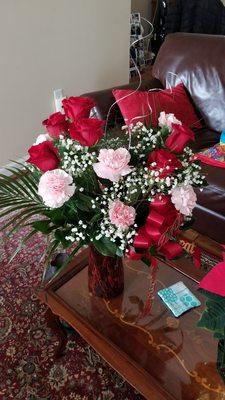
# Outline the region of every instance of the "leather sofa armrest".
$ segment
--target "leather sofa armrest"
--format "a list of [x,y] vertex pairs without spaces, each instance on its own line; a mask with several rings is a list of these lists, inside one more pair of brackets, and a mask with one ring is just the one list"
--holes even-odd
[[[82,96],[90,97],[94,100],[96,105],[95,110],[96,117],[105,120],[110,108],[115,101],[112,91],[113,88],[83,94]],[[163,88],[159,80],[155,79],[151,74],[144,78],[141,85],[140,90],[159,89]],[[108,121],[109,127],[113,127],[117,124],[122,125],[124,122],[122,115],[116,103],[110,113],[109,119]],[[115,88],[124,89],[136,89],[138,85],[138,80],[127,85],[120,86]]]
[[204,127],[206,128],[196,129],[194,130],[195,134],[195,142],[190,143],[190,147],[196,152],[202,150],[202,149],[211,147],[220,142],[220,133],[217,132],[209,129],[210,128]]

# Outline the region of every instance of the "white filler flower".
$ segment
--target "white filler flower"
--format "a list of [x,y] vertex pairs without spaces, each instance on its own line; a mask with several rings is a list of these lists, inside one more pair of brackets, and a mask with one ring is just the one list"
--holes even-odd
[[46,141],[52,141],[52,139],[48,133],[46,134],[42,134],[38,135],[38,136],[35,143],[33,144],[36,145],[40,144]]
[[170,132],[172,129],[172,124],[175,124],[182,125],[181,121],[178,120],[173,113],[166,114],[163,110],[161,113],[160,111],[160,115],[158,119],[158,123],[160,127],[167,126]]

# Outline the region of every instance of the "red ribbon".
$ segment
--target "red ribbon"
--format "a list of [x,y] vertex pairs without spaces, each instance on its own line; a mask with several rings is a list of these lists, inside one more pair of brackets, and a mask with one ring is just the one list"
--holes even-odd
[[135,260],[139,260],[145,257],[150,261],[152,269],[151,270],[151,281],[147,300],[143,311],[141,317],[146,316],[150,311],[153,303],[156,281],[157,259],[150,254],[149,249],[152,245],[155,247],[158,253],[169,259],[173,259],[182,253],[183,249],[181,245],[171,240],[179,231],[182,220],[181,214],[177,212],[169,196],[158,196],[149,204],[149,213],[144,226],[139,229],[134,240],[134,247],[129,248],[129,258]]
[[[134,249],[130,250],[129,255],[131,259],[141,259],[143,255],[147,256],[146,252],[152,245],[157,249],[158,253],[169,259],[172,259],[181,254],[183,250],[179,244],[171,240],[179,231],[179,228],[182,221],[182,218],[180,214],[175,208],[171,201],[169,196],[158,196],[149,204],[149,213],[144,226],[140,228],[134,240]],[[145,249],[144,253],[140,251]],[[139,250],[137,253],[135,248]]]

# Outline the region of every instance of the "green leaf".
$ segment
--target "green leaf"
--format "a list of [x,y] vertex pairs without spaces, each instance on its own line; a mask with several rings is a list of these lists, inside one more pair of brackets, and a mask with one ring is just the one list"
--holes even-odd
[[103,237],[99,240],[93,240],[93,244],[99,253],[100,253],[105,256],[108,256],[115,257],[117,253],[118,247],[115,243],[110,241],[110,239],[106,237]]
[[50,219],[53,224],[58,226],[62,226],[66,223],[66,219],[67,219],[64,212],[64,207],[63,207],[51,210],[44,211],[46,212],[44,214]]
[[163,139],[164,140],[167,138],[170,133],[169,128],[167,126],[163,126],[161,129],[161,136]]
[[151,266],[151,262],[149,258],[145,257],[142,257],[141,261],[142,260],[149,268]]
[[[129,199],[129,203],[134,204],[137,202],[141,194],[141,188],[136,185],[132,186],[130,186],[127,192],[127,195]],[[136,190],[136,192],[134,193],[132,193],[135,188]]]
[[39,220],[41,221],[36,221],[32,223],[33,228],[37,231],[42,232],[40,233],[46,234],[50,233],[52,230],[53,229],[49,226],[51,222],[50,220]]
[[68,248],[71,244],[71,242],[65,239],[65,236],[67,236],[67,234],[65,230],[64,231],[59,229],[58,228],[55,232],[55,237],[61,244],[62,242],[62,244],[64,248]]
[[123,251],[119,248],[117,248],[116,252],[116,256],[121,257],[121,258],[124,257],[124,251]]
[[99,219],[100,221],[102,217],[101,213],[98,213],[94,215],[90,220],[89,222],[88,220],[88,225],[91,226],[89,225],[94,225]]
[[75,184],[79,187],[83,187],[85,191],[85,192],[94,193],[99,193],[100,191],[100,190],[97,177],[93,169],[94,168],[88,168],[83,174],[75,179]]
[[158,254],[157,250],[155,246],[151,246],[149,249],[149,253],[153,256],[157,256]]
[[201,327],[208,329],[212,331],[221,331],[225,326],[225,302],[217,302],[210,300],[208,300],[206,304],[206,309],[203,313],[199,322],[198,321],[198,326]]
[[198,327],[204,328],[212,331],[215,330],[215,323],[214,318],[213,320],[208,312],[208,310],[207,310],[205,311],[204,311],[200,319],[197,324]]
[[74,225],[81,219],[80,210],[77,209],[74,198],[71,198],[64,206],[64,217],[67,223],[73,224]]
[[218,295],[214,293],[212,293],[201,288],[197,290],[208,299],[212,300],[216,302],[221,302],[225,301],[225,297]]
[[107,179],[99,178],[99,180],[103,186],[107,187],[111,187],[112,186],[112,182],[111,181]]
[[77,208],[83,211],[88,212],[92,212],[92,214],[94,210],[97,210],[92,208],[93,203],[92,202],[93,198],[84,194],[80,192],[76,194],[76,204]]
[[213,337],[218,340],[223,339],[224,339],[224,331],[223,329],[220,333],[219,331],[214,333]]

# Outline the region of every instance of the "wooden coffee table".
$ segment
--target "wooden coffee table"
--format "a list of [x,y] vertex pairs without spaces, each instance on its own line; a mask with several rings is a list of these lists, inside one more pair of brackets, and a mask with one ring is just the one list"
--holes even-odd
[[84,250],[76,258],[58,277],[37,292],[40,300],[49,306],[53,313],[61,317],[66,321],[121,375],[147,399],[152,400],[221,400],[225,399],[225,387],[222,380],[216,370],[217,342],[213,339],[211,334],[196,327],[197,322],[204,305],[204,299],[196,290],[197,286],[196,282],[163,262],[159,263],[157,282],[158,290],[182,280],[189,288],[203,303],[202,307],[190,311],[178,318],[174,318],[172,314],[161,301],[157,294],[150,314],[144,318],[139,317],[144,304],[149,284],[149,269],[141,262],[125,261],[125,289],[124,294],[115,299],[108,301],[91,296],[88,291],[87,280],[87,268],[88,250]]

